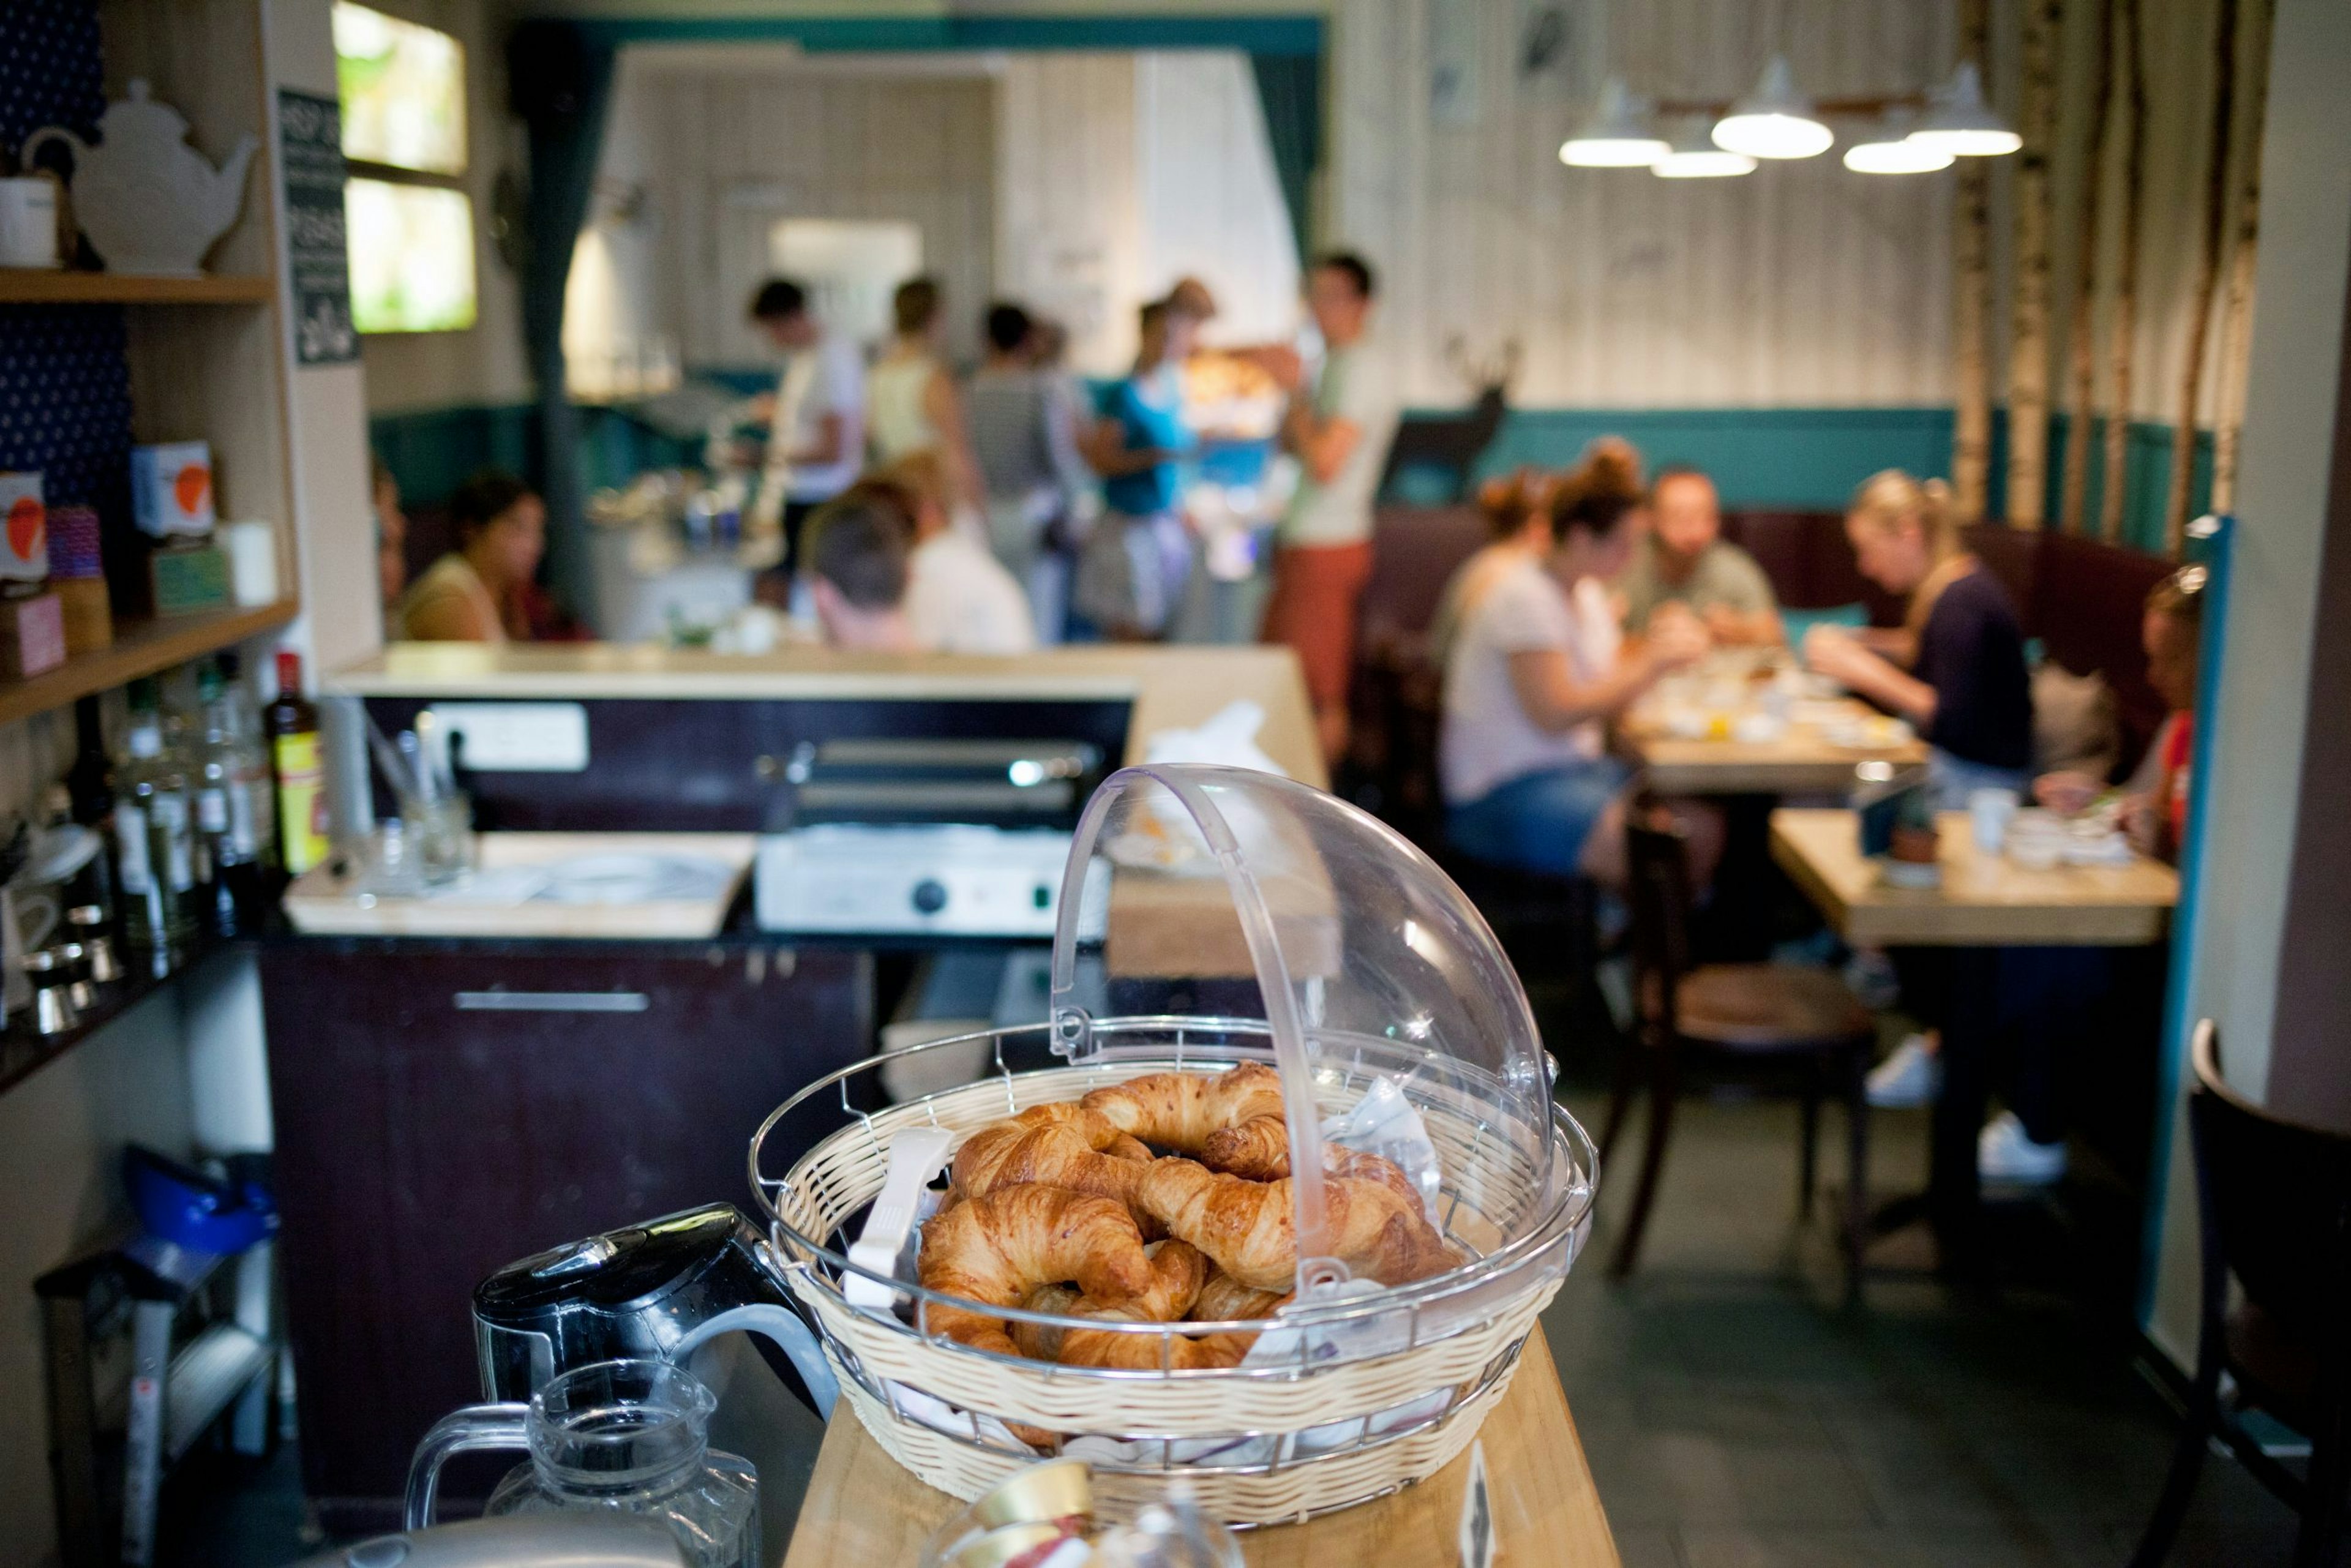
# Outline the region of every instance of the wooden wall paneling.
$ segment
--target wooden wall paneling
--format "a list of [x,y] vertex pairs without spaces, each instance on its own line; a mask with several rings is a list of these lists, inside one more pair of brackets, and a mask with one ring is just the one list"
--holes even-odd
[[135,437],[143,444],[203,438],[212,444],[215,474],[215,510],[222,521],[258,518],[272,522],[277,533],[281,591],[290,598],[296,582],[289,459],[283,394],[282,346],[275,307],[141,307],[128,312],[127,333]]
[[[126,330],[136,438],[143,443],[203,438],[214,446],[217,513],[224,520],[265,519],[275,528],[281,593],[290,599],[299,580],[294,525],[288,394],[281,309],[275,288],[260,305],[143,307],[128,311]],[[237,220],[207,256],[211,270],[241,276],[275,277],[278,250],[271,193],[277,176],[270,152],[269,114],[258,0],[109,0],[101,14],[110,98],[126,94],[130,79],[141,78],[190,121],[189,141],[217,166],[244,134],[256,143]]]
[[2214,22],[2209,141],[2202,164],[2205,178],[2198,210],[2199,236],[2184,327],[2186,350],[2178,386],[2179,396],[2164,523],[2164,549],[2176,557],[2184,548],[2198,422],[2205,396],[2204,374],[2225,238],[2230,225],[2229,182],[2236,89],[2239,0],[2221,0]]
[[[1427,104],[1426,0],[1364,0],[1333,13],[1333,237],[1359,245],[1388,275],[1382,325],[1411,402],[1458,404],[1465,394],[1443,353],[1454,334],[1485,352],[1517,333],[1528,350],[1516,401],[1530,405],[1663,406],[1940,402],[1948,393],[1945,267],[1919,264],[1920,235],[1944,232],[1949,206],[1937,182],[1856,177],[1834,165],[1765,168],[1744,179],[1677,184],[1635,171],[1565,170],[1554,156],[1577,105],[1553,89],[1520,80],[1514,53],[1520,7],[1476,7],[1485,79],[1474,124],[1436,128]],[[1672,0],[1613,12],[1612,61],[1646,92],[1729,95],[1752,79],[1762,35],[1738,0]],[[1833,26],[1804,24],[1793,38],[1800,77],[1817,93],[1860,89],[1942,66],[1944,21],[1892,0],[1852,0]]]
[[217,167],[242,135],[251,134],[256,143],[238,219],[208,256],[210,270],[249,275],[271,274],[277,251],[272,225],[267,125],[269,102],[265,91],[258,0],[107,0],[100,14],[109,101],[126,97],[130,79],[147,79],[155,97],[181,112],[190,123],[188,141]]

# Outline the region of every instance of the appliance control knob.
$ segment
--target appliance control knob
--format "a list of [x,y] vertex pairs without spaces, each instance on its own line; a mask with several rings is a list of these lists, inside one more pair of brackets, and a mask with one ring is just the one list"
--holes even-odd
[[935,879],[925,878],[915,884],[912,891],[911,901],[914,910],[923,915],[936,915],[946,906],[948,897],[947,889]]

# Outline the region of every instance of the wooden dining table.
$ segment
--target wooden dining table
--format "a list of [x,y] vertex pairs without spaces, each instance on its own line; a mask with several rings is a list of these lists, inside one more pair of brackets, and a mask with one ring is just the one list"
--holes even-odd
[[1881,1230],[1926,1217],[1935,1225],[1946,1272],[1970,1273],[1980,1263],[1982,1207],[1975,1146],[1990,1100],[1990,1059],[2001,1019],[2002,988],[2023,958],[2053,949],[2137,947],[2165,940],[2179,891],[2175,869],[2136,854],[2125,863],[2027,867],[1977,847],[1966,812],[1944,812],[1938,817],[1939,887],[1914,890],[1887,884],[1877,862],[1861,853],[1857,814],[1850,810],[1781,809],[1771,816],[1771,856],[1840,936],[1855,946],[1948,948],[1954,959],[1949,1014],[1944,1024],[1941,1053],[1943,1082],[1932,1113],[1929,1184],[1923,1200],[1901,1200],[1880,1212]]
[[1789,702],[1786,715],[1773,717],[1751,685],[1727,680],[1719,684],[1740,693],[1735,703],[1687,706],[1654,698],[1635,706],[1619,725],[1620,742],[1642,768],[1646,783],[1659,794],[1679,796],[1844,796],[1855,786],[1856,764],[1876,760],[1907,768],[1925,764],[1928,750],[1905,726],[1895,731],[1883,715],[1851,696],[1813,697]]
[[[1620,1560],[1551,1354],[1540,1328],[1528,1339],[1511,1384],[1480,1428],[1499,1562],[1519,1568],[1539,1563],[1562,1568],[1614,1568]],[[961,1507],[957,1500],[922,1482],[875,1443],[844,1400],[827,1428],[783,1568],[913,1568],[926,1540]],[[1249,1568],[1311,1568],[1380,1563],[1450,1564],[1458,1561],[1458,1537],[1470,1465],[1467,1451],[1435,1475],[1398,1492],[1306,1521],[1248,1531],[1239,1539]]]

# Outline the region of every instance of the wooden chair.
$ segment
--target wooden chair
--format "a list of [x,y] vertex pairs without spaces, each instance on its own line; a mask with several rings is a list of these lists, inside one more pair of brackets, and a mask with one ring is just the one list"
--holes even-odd
[[1682,834],[1662,812],[1637,813],[1627,826],[1631,937],[1636,1014],[1635,1039],[1623,1059],[1600,1147],[1604,1166],[1646,1076],[1650,1099],[1648,1134],[1638,1184],[1611,1270],[1620,1279],[1635,1269],[1668,1145],[1685,1051],[1700,1049],[1740,1061],[1797,1061],[1803,1066],[1799,1215],[1809,1217],[1814,1188],[1820,1101],[1832,1084],[1845,1103],[1849,1141],[1845,1224],[1849,1291],[1857,1292],[1867,1229],[1867,1114],[1865,1080],[1876,1032],[1870,1014],[1836,976],[1823,970],[1774,964],[1692,966],[1689,933],[1692,904],[1687,847]]
[[[2201,1302],[2198,1361],[2187,1413],[2162,1493],[2131,1562],[2132,1568],[2156,1568],[2168,1552],[2184,1518],[2211,1437],[2220,1437],[2252,1475],[2300,1512],[2302,1521],[2293,1562],[2299,1568],[2320,1568],[2346,1561],[2346,1516],[2351,1516],[2351,1134],[2301,1125],[2245,1100],[2220,1076],[2217,1027],[2209,1019],[2197,1025],[2191,1050],[2196,1082],[2188,1104],[2199,1204]],[[2306,1479],[2269,1457],[2238,1418],[2245,1407],[2258,1407],[2310,1438],[2312,1448]],[[2230,1275],[2242,1290],[2241,1305],[2230,1310]],[[2220,1397],[2223,1372],[2236,1382],[2233,1399]]]

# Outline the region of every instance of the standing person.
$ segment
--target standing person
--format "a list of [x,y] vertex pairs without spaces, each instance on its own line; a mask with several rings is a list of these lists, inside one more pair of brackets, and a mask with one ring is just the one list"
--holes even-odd
[[1078,563],[1071,604],[1112,641],[1148,641],[1164,637],[1182,598],[1190,570],[1191,545],[1180,511],[1183,463],[1196,444],[1185,419],[1178,366],[1192,348],[1197,323],[1190,312],[1156,300],[1140,309],[1138,355],[1133,373],[1109,389],[1086,455],[1103,480],[1105,512],[1092,531]]
[[400,635],[410,641],[500,643],[532,639],[525,600],[545,549],[545,506],[522,480],[503,471],[485,470],[460,486],[448,501],[458,548],[438,559],[405,592],[399,606]]
[[787,358],[776,390],[761,410],[771,427],[752,517],[758,527],[782,532],[786,579],[797,564],[799,535],[807,514],[847,487],[862,467],[864,446],[864,370],[856,345],[824,328],[809,309],[805,289],[791,280],[773,277],[758,287],[747,307],[751,319]]
[[[1450,842],[1472,859],[1562,876],[1583,874],[1614,888],[1625,880],[1625,818],[1630,792],[1631,769],[1605,751],[1604,725],[1667,674],[1697,660],[1708,645],[1702,627],[1687,613],[1663,614],[1637,649],[1624,644],[1609,585],[1625,569],[1641,527],[1638,474],[1625,447],[1600,445],[1563,481],[1548,503],[1549,549],[1508,562],[1464,613],[1446,669],[1438,765]],[[1719,820],[1704,810],[1684,812],[1700,882],[1709,875],[1720,844]]]
[[1908,601],[1905,626],[1873,638],[1823,624],[1807,632],[1802,652],[1809,667],[1911,722],[1930,747],[1930,787],[1938,809],[1963,810],[1972,790],[1985,787],[2024,790],[2032,758],[2032,705],[2021,624],[2000,581],[1963,546],[1946,484],[1888,469],[1863,483],[1847,515],[1846,530],[1863,576]]
[[1037,637],[1047,643],[1060,642],[1066,595],[1066,563],[1050,546],[1056,530],[1069,530],[1088,480],[1078,442],[1075,412],[1048,372],[1035,362],[1037,326],[1018,304],[998,303],[987,313],[987,357],[968,385],[965,400],[975,463],[983,490],[989,546],[1027,592]]
[[890,314],[898,332],[865,380],[865,437],[873,448],[873,465],[880,469],[918,452],[938,452],[955,489],[956,507],[978,507],[982,503],[978,467],[972,462],[970,435],[964,423],[963,400],[956,394],[955,379],[939,361],[938,338],[942,297],[935,277],[908,278],[890,298]]
[[1626,629],[1637,634],[1645,631],[1651,614],[1661,603],[1678,602],[1697,612],[1719,644],[1778,645],[1786,640],[1771,582],[1750,553],[1722,538],[1719,494],[1708,476],[1695,467],[1671,465],[1658,471],[1650,489],[1652,526],[1620,586],[1626,601]]
[[1398,417],[1397,396],[1368,333],[1376,284],[1371,267],[1359,256],[1343,250],[1321,256],[1308,273],[1306,304],[1327,349],[1312,390],[1294,395],[1282,429],[1282,444],[1298,457],[1304,474],[1280,532],[1262,640],[1291,645],[1300,657],[1326,758],[1335,760],[1346,749],[1349,697],[1358,601],[1370,575],[1374,497]]

